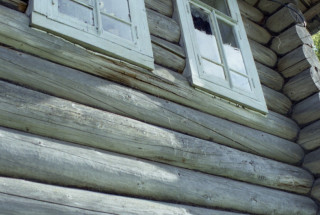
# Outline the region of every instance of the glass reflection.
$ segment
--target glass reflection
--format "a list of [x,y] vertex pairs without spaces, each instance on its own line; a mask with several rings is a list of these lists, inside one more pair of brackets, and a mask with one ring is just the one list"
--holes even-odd
[[250,85],[249,80],[248,78],[236,73],[232,72],[231,73],[231,78],[234,85],[235,86],[242,89],[249,91],[251,91],[251,89]]
[[132,40],[132,33],[131,26],[122,22],[116,20],[104,15],[101,16],[102,21],[102,25],[104,30],[110,33],[128,40]]
[[226,0],[200,0],[204,3],[218,10],[228,16],[230,16],[230,13]]
[[99,3],[101,12],[106,13],[112,16],[114,16],[127,22],[129,22],[131,21],[130,16],[130,14],[128,2],[127,0],[100,0],[100,2]]
[[225,74],[223,68],[223,67],[211,62],[204,59],[202,59],[202,61],[204,69],[204,73],[208,75],[212,75],[222,79],[225,79]]
[[70,0],[59,0],[58,3],[58,10],[59,12],[69,16],[77,19],[82,22],[93,26],[94,25],[93,10],[85,6]]

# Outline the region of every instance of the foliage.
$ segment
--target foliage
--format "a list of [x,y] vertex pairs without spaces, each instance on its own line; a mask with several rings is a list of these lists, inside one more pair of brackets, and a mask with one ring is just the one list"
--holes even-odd
[[320,61],[320,30],[319,32],[313,35],[312,37],[314,41],[315,47],[315,51]]

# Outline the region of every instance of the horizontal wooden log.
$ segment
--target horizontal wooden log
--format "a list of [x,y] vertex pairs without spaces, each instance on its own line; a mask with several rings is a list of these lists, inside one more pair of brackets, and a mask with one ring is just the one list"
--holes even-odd
[[[12,93],[12,87],[2,84],[4,95],[8,98],[3,100],[0,113],[1,125],[12,128],[84,145],[135,156],[208,173],[232,178],[240,180],[295,192],[307,193],[312,184],[312,177],[304,171],[296,167],[283,164],[213,143],[188,136],[116,115],[76,104],[21,88],[13,87],[19,90]],[[294,160],[296,155],[291,152],[293,145],[288,145],[286,151],[279,153]],[[273,141],[268,144],[277,147]],[[280,175],[284,175],[285,181],[282,181]],[[22,110],[16,107],[23,105]],[[183,121],[184,126],[189,121]],[[300,159],[304,156],[301,151]],[[21,96],[26,99],[21,101]],[[225,129],[221,123],[221,129]],[[278,154],[275,149],[274,154]]]
[[173,7],[172,0],[145,0],[145,4],[147,8],[154,10],[166,16],[171,17],[172,17],[173,11]]
[[251,5],[255,5],[258,1],[259,0],[246,0],[244,1]]
[[304,44],[305,44],[311,47],[313,46],[313,42],[312,38],[310,34],[306,28],[298,25],[295,25],[290,28],[282,33],[278,36],[277,36],[272,40],[271,49],[277,53],[282,55],[287,53],[291,51]]
[[306,21],[310,21],[311,20],[316,16],[320,14],[320,2],[317,3],[317,4],[313,6],[304,13],[304,18],[305,16]]
[[282,76],[276,71],[258,62],[255,62],[261,83],[266,86],[270,88],[278,91],[282,89],[284,82],[284,80]]
[[319,120],[307,126],[301,130],[297,143],[302,146],[305,150],[313,150],[319,147],[320,147],[320,120]]
[[[258,6],[258,8],[267,14],[271,14],[277,11],[281,6],[282,5],[278,2],[267,0],[260,0]],[[300,2],[296,0],[281,0],[281,3],[285,4],[286,3],[292,3],[298,6],[298,8],[303,10],[304,8],[301,2]]]
[[317,210],[317,206],[310,198],[293,194],[248,184],[166,165],[111,153],[91,149],[57,141],[19,137],[19,135],[7,136],[2,134],[0,145],[0,174],[6,176],[14,176],[54,184],[83,188],[87,188],[101,192],[114,193],[164,201],[173,201],[178,203],[189,204],[207,207],[218,207],[222,209],[234,210],[256,214],[295,215],[314,215]]
[[198,91],[191,87],[187,80],[179,74],[162,68],[151,72],[137,67],[116,59],[86,50],[78,46],[59,38],[40,31],[32,29],[28,26],[29,22],[29,18],[22,14],[5,8],[0,6],[0,42],[7,45],[23,51],[49,60],[55,62],[109,79],[166,99],[201,111],[216,116],[281,137],[291,140],[295,139],[300,128],[292,120],[270,111],[267,116],[260,115],[244,108],[239,108],[209,94]]
[[313,122],[319,119],[320,119],[320,93],[317,93],[295,105],[293,109],[292,118],[298,122],[298,124],[303,125]]
[[7,214],[42,215],[77,215],[81,214],[90,215],[112,215],[116,214],[129,215],[161,215],[165,214],[170,215],[240,215],[240,213],[236,213],[186,206],[154,201],[131,198],[82,190],[37,183],[18,179],[0,177],[0,187],[1,191],[0,196],[0,212]]
[[180,46],[172,43],[165,40],[151,35],[151,37],[152,43],[157,44],[159,46],[164,48],[178,56],[185,59],[186,57],[186,55],[184,49]]
[[25,12],[27,5],[28,4],[24,1],[20,0],[0,0],[0,4],[1,4],[10,8],[21,12]]
[[263,86],[262,87],[263,91],[266,101],[268,108],[268,109],[284,115],[286,115],[289,111],[291,108],[292,104],[289,98],[287,97],[283,94],[267,87]]
[[[312,190],[311,195],[311,196],[316,199],[320,202],[320,178],[319,178],[315,181],[314,186]],[[319,212],[320,214],[320,211]]]
[[[150,95],[145,94],[111,82],[97,78],[79,71],[60,66],[38,58],[5,48],[0,48],[0,77],[56,96],[65,98],[73,101],[102,109],[111,112],[163,127],[203,139],[214,141],[229,146],[253,153],[290,163],[295,163],[300,161],[304,155],[300,147],[296,144],[269,134],[262,132],[206,114],[200,112]],[[164,73],[166,70],[159,69],[158,72]]]
[[306,155],[304,160],[303,167],[307,169],[315,175],[319,175],[320,173],[320,148]]
[[254,41],[249,39],[249,43],[251,48],[254,59],[259,62],[270,67],[274,67],[276,65],[277,61],[277,55],[270,49]]
[[306,45],[302,45],[289,53],[283,57],[278,61],[278,70],[282,73],[284,77],[288,78],[296,75],[302,72],[311,67],[315,67],[320,68],[320,64],[318,59],[314,51],[310,46]]
[[242,18],[244,25],[248,38],[253,40],[259,43],[263,44],[267,44],[271,38],[271,34],[264,28],[255,23],[244,17],[242,17]]
[[270,31],[278,33],[293,25],[297,23],[299,19],[300,18],[296,16],[298,15],[290,9],[288,7],[293,8],[293,10],[298,11],[299,11],[298,7],[295,4],[289,3],[287,7],[284,7],[269,17],[266,22],[266,26]]
[[290,79],[289,80],[285,85],[283,90],[286,95],[293,101],[300,101],[317,92],[319,92],[320,88],[320,73],[317,68],[312,67],[302,72]]
[[157,12],[153,10],[147,9],[147,15],[150,33],[155,36],[162,38],[170,42],[173,42],[178,43],[180,39],[180,28],[178,24],[172,19]]
[[264,18],[264,16],[262,12],[256,8],[249,4],[243,0],[237,0],[239,7],[240,11],[242,15],[243,16],[257,23],[261,23]]

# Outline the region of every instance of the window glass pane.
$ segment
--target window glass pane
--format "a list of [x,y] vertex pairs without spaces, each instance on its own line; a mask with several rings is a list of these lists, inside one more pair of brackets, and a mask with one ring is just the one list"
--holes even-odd
[[223,46],[227,60],[227,61],[229,68],[243,74],[247,74],[243,59],[243,57],[239,47],[238,46],[234,32],[233,27],[220,20],[218,20],[220,32],[221,32],[221,36],[223,41]]
[[90,25],[94,25],[93,10],[83,5],[70,0],[59,0],[58,3],[58,8],[59,12],[69,16],[77,19],[80,21]]
[[234,72],[231,72],[231,78],[234,85],[235,86],[242,89],[249,91],[251,91],[251,89],[248,78]]
[[204,11],[202,9],[198,8],[193,5],[191,5],[192,16],[197,40],[199,47],[201,55],[206,58],[218,63],[221,63],[220,53],[219,52],[217,44],[217,41],[210,24],[209,14],[208,14]]
[[132,40],[132,34],[131,25],[126,24],[120,21],[118,21],[105,15],[102,15],[101,17],[102,21],[102,25],[104,30],[115,35],[123,38],[128,40]]
[[200,0],[204,3],[212,7],[229,16],[230,16],[230,14],[228,6],[226,0]]
[[204,73],[208,75],[212,75],[218,77],[222,79],[225,79],[225,76],[224,71],[222,66],[216,64],[211,62],[204,59],[202,59],[203,65]]
[[100,10],[103,12],[116,17],[123,20],[127,22],[130,22],[130,13],[129,9],[128,0],[99,0]]

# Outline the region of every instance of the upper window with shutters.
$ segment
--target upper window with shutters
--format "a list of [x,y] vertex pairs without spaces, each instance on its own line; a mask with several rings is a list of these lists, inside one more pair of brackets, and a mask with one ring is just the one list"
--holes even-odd
[[176,2],[183,34],[183,45],[185,46],[188,57],[188,61],[186,69],[184,73],[188,78],[194,87],[210,93],[215,94],[232,102],[266,114],[267,109],[261,86],[250,48],[243,25],[239,9],[236,0],[176,0]]
[[118,58],[148,69],[154,69],[154,64],[151,43],[144,3],[144,0],[31,0],[31,12],[31,26],[42,29],[59,35],[92,50]]

